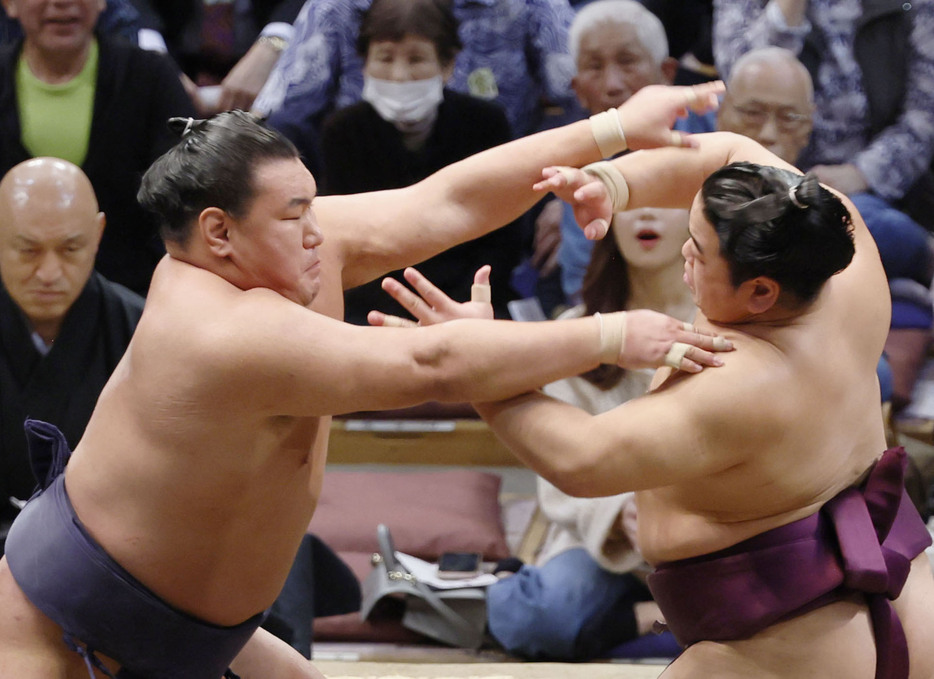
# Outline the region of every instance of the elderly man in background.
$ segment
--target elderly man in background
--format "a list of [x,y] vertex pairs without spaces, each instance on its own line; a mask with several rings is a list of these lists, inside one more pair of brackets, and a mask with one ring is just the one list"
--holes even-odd
[[[929,233],[904,213],[888,205],[872,194],[861,193],[850,196],[875,240],[893,296],[893,320],[886,346],[886,356],[880,364],[880,378],[884,385],[883,396],[898,411],[907,405],[930,339],[932,321],[929,288],[933,264]],[[763,47],[747,52],[735,62],[718,116],[718,128],[751,137],[786,162],[795,164],[810,141],[815,108],[813,84],[809,72],[792,52],[780,47]]]
[[0,184],[0,402],[0,555],[8,527],[17,513],[19,503],[30,498],[36,484],[29,462],[23,424],[27,416],[56,423],[72,445],[78,444],[100,392],[127,347],[143,310],[143,298],[93,270],[94,261],[106,222],[89,181],[79,167],[61,159],[43,157],[23,162],[9,171]]

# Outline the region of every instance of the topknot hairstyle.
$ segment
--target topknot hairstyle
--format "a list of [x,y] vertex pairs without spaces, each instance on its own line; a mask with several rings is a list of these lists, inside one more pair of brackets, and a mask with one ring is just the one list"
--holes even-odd
[[717,232],[721,253],[729,264],[733,286],[758,276],[766,276],[778,282],[784,292],[793,294],[800,305],[814,300],[829,277],[847,267],[855,253],[851,216],[839,198],[822,186],[814,174],[802,176],[787,170],[745,162],[724,166],[708,177],[701,190],[704,214]]
[[234,217],[241,217],[247,212],[255,194],[254,178],[257,166],[266,161],[299,158],[298,152],[292,143],[279,133],[264,126],[259,118],[243,111],[235,110],[218,114],[208,119],[170,118],[168,127],[181,136],[181,141],[154,162],[143,177],[137,197],[141,205],[156,216],[163,239],[185,245],[190,234],[192,225],[199,214],[208,207],[218,207]]

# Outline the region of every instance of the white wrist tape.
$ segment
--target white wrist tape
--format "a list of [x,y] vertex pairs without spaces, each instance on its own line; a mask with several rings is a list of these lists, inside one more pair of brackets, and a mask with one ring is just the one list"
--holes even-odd
[[600,361],[605,364],[618,365],[621,358],[625,353],[627,312],[615,312],[604,315],[598,312],[593,315],[598,320],[600,336]]
[[603,158],[608,158],[628,149],[628,145],[624,133],[617,108],[612,108],[590,117],[591,127],[594,139]]
[[599,161],[587,165],[580,169],[600,179],[605,185],[612,204],[612,209],[614,213],[623,211],[627,209],[629,200],[629,187],[625,178],[611,161]]

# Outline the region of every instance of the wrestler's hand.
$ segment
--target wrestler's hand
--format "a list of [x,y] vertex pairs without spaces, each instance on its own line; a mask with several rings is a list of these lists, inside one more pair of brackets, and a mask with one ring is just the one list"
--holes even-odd
[[635,311],[600,314],[602,355],[603,362],[608,363],[614,360],[619,366],[629,369],[654,368],[669,366],[675,369],[693,373],[699,372],[706,366],[716,367],[724,365],[722,359],[713,352],[732,351],[732,343],[710,331],[703,330],[661,313],[649,310],[633,310]]
[[613,216],[612,203],[607,188],[599,178],[580,169],[564,166],[549,166],[542,170],[543,179],[532,186],[534,190],[544,192],[551,192],[572,206],[577,223],[582,226],[585,236],[591,240],[602,239],[607,233]]
[[689,134],[671,129],[679,117],[683,117],[690,111],[701,114],[718,109],[720,95],[726,90],[723,81],[713,81],[690,86],[674,86],[650,85],[640,89],[618,108],[620,120],[629,149],[634,150],[671,146],[696,147],[696,143]]
[[406,268],[403,273],[404,277],[417,293],[413,292],[396,280],[388,277],[383,279],[381,286],[387,292],[416,318],[418,322],[382,313],[374,310],[368,313],[368,322],[373,326],[409,327],[429,325],[460,318],[494,319],[494,314],[490,299],[490,286],[489,281],[491,269],[490,265],[484,265],[475,273],[471,301],[463,303],[456,302],[433,284],[423,275],[412,267]]

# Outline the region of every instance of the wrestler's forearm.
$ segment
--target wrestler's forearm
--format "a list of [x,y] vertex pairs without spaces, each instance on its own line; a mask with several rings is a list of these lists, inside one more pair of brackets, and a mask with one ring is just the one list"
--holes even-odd
[[546,166],[561,165],[577,167],[616,154],[627,148],[653,148],[681,142],[681,133],[672,133],[670,128],[689,102],[697,111],[712,106],[723,83],[708,83],[690,88],[645,87],[616,110],[595,115],[590,119],[532,135],[475,155],[443,169],[412,187],[366,196],[352,218],[335,221],[334,237],[345,240],[345,288],[358,284],[381,273],[412,264],[463,241],[473,239],[507,223],[525,213],[544,193],[533,188]]
[[535,323],[519,323],[506,321],[459,320],[422,329],[425,333],[424,340],[412,353],[431,386],[434,399],[443,402],[483,401],[507,398],[542,386],[553,381],[585,372],[597,366],[605,352],[599,323],[592,317],[562,321]]
[[729,163],[745,160],[751,162],[795,169],[748,137],[724,132],[714,132],[694,135],[692,139],[698,144],[698,148],[685,149],[675,148],[654,149],[626,155],[611,161],[625,179],[628,189],[628,200],[627,209],[650,207],[690,208],[694,198],[706,178],[717,169]]

